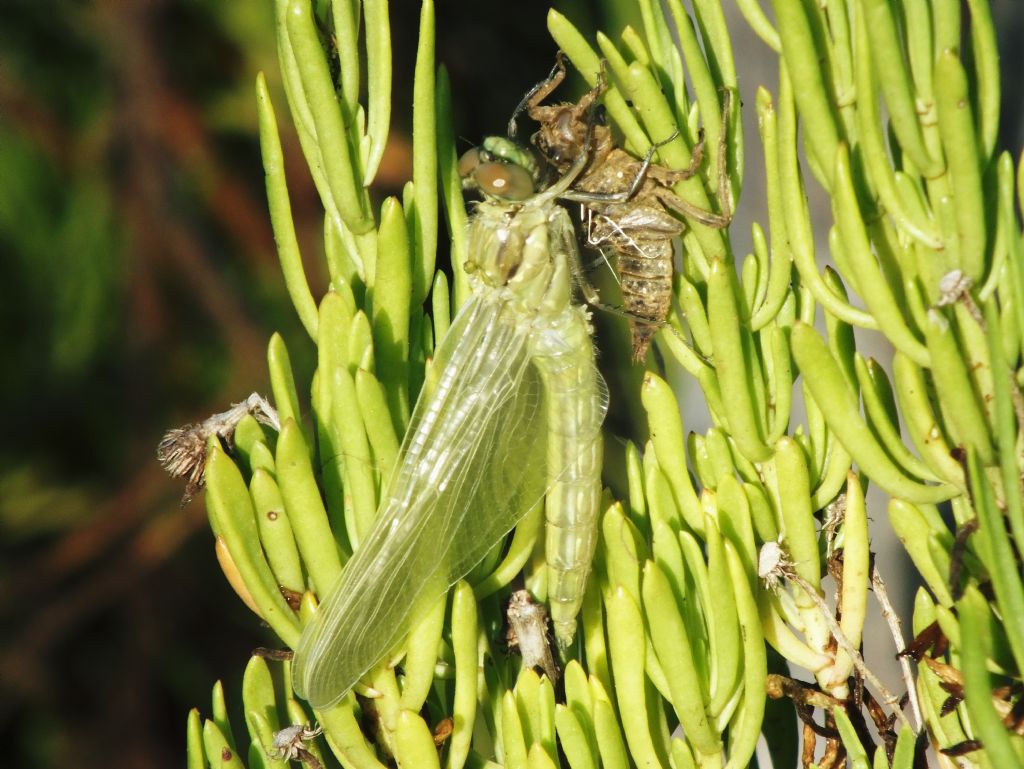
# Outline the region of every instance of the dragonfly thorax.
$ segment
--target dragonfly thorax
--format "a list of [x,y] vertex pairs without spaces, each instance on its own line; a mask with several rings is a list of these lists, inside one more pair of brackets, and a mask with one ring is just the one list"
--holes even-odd
[[521,311],[544,314],[553,309],[566,307],[571,293],[571,283],[568,257],[565,251],[567,239],[574,239],[571,222],[564,210],[550,202],[536,206],[533,199],[513,208],[491,200],[482,200],[470,228],[470,240],[478,246],[471,255],[466,265],[466,269],[491,288],[507,288],[506,297],[517,305]]

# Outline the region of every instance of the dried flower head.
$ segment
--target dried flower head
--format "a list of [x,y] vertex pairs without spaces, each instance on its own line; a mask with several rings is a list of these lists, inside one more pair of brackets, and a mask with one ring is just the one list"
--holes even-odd
[[959,301],[962,296],[969,291],[973,283],[970,277],[966,275],[963,271],[956,269],[949,272],[942,277],[939,284],[940,296],[938,302],[938,306],[945,306]]
[[286,727],[274,733],[272,751],[269,757],[287,761],[300,760],[312,767],[320,767],[319,761],[305,748],[305,744],[324,732],[320,726],[311,727],[307,724],[300,724]]
[[785,579],[789,578],[792,572],[793,565],[781,545],[781,541],[771,541],[765,543],[760,550],[758,560],[758,576],[769,590],[778,591]]
[[187,482],[181,505],[186,505],[205,484],[205,468],[208,439],[215,435],[224,440],[230,445],[237,425],[245,416],[252,414],[259,422],[280,431],[280,421],[276,411],[267,400],[257,393],[252,393],[246,400],[232,405],[227,411],[215,414],[200,423],[194,423],[168,430],[158,445],[157,458],[166,471],[174,478],[185,478]]

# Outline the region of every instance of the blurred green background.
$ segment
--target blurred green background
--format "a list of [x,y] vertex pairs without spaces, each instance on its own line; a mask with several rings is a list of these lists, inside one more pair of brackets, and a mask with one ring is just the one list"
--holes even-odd
[[[187,508],[178,507],[183,486],[165,477],[155,460],[155,446],[166,428],[205,417],[256,390],[266,393],[265,344],[275,329],[288,339],[300,381],[307,381],[313,350],[287,302],[266,217],[253,94],[256,72],[267,71],[282,127],[295,218],[315,295],[324,287],[320,256],[321,209],[307,177],[277,81],[270,3],[214,0],[0,1],[0,212],[2,401],[8,412],[0,455],[0,762],[9,767],[175,767],[183,765],[185,716],[190,707],[208,708],[210,686],[222,676],[232,705],[246,658],[255,646],[274,643],[226,586],[215,561],[201,494]],[[500,131],[522,93],[547,73],[555,52],[544,25],[548,2],[441,1],[437,7],[438,57],[449,69],[459,111],[454,119],[465,148],[484,133]],[[399,192],[410,171],[409,107],[419,3],[403,0],[391,4],[395,77],[393,135],[374,192],[379,198]],[[1024,145],[1020,119],[1020,44],[1024,39],[1024,14],[1018,1],[996,0],[1006,77],[1005,145]],[[585,29],[619,29],[630,14],[597,10],[582,0],[558,6]]]

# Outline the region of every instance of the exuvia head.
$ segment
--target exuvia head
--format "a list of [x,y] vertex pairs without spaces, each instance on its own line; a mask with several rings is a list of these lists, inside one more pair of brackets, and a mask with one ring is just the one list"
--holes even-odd
[[463,154],[458,163],[458,170],[464,189],[477,189],[487,198],[511,202],[523,202],[537,192],[544,173],[543,163],[532,150],[506,137],[492,136],[484,139],[480,147],[474,148]]
[[605,107],[601,104],[594,105],[582,116],[576,104],[564,104],[543,108],[547,111],[540,128],[532,137],[532,141],[546,161],[559,170],[564,170],[576,160],[584,152],[593,152],[598,149],[597,145],[609,142],[609,127]]

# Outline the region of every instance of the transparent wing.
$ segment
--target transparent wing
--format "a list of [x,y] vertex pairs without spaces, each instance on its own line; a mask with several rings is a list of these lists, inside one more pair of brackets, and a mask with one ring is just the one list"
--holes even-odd
[[460,313],[437,351],[430,376],[418,401],[394,473],[372,529],[302,635],[292,666],[296,692],[318,709],[333,705],[406,634],[417,618],[414,613],[468,572],[542,497],[545,485],[545,423],[540,378],[529,360],[527,323],[518,324],[511,309],[492,298],[474,298]]

